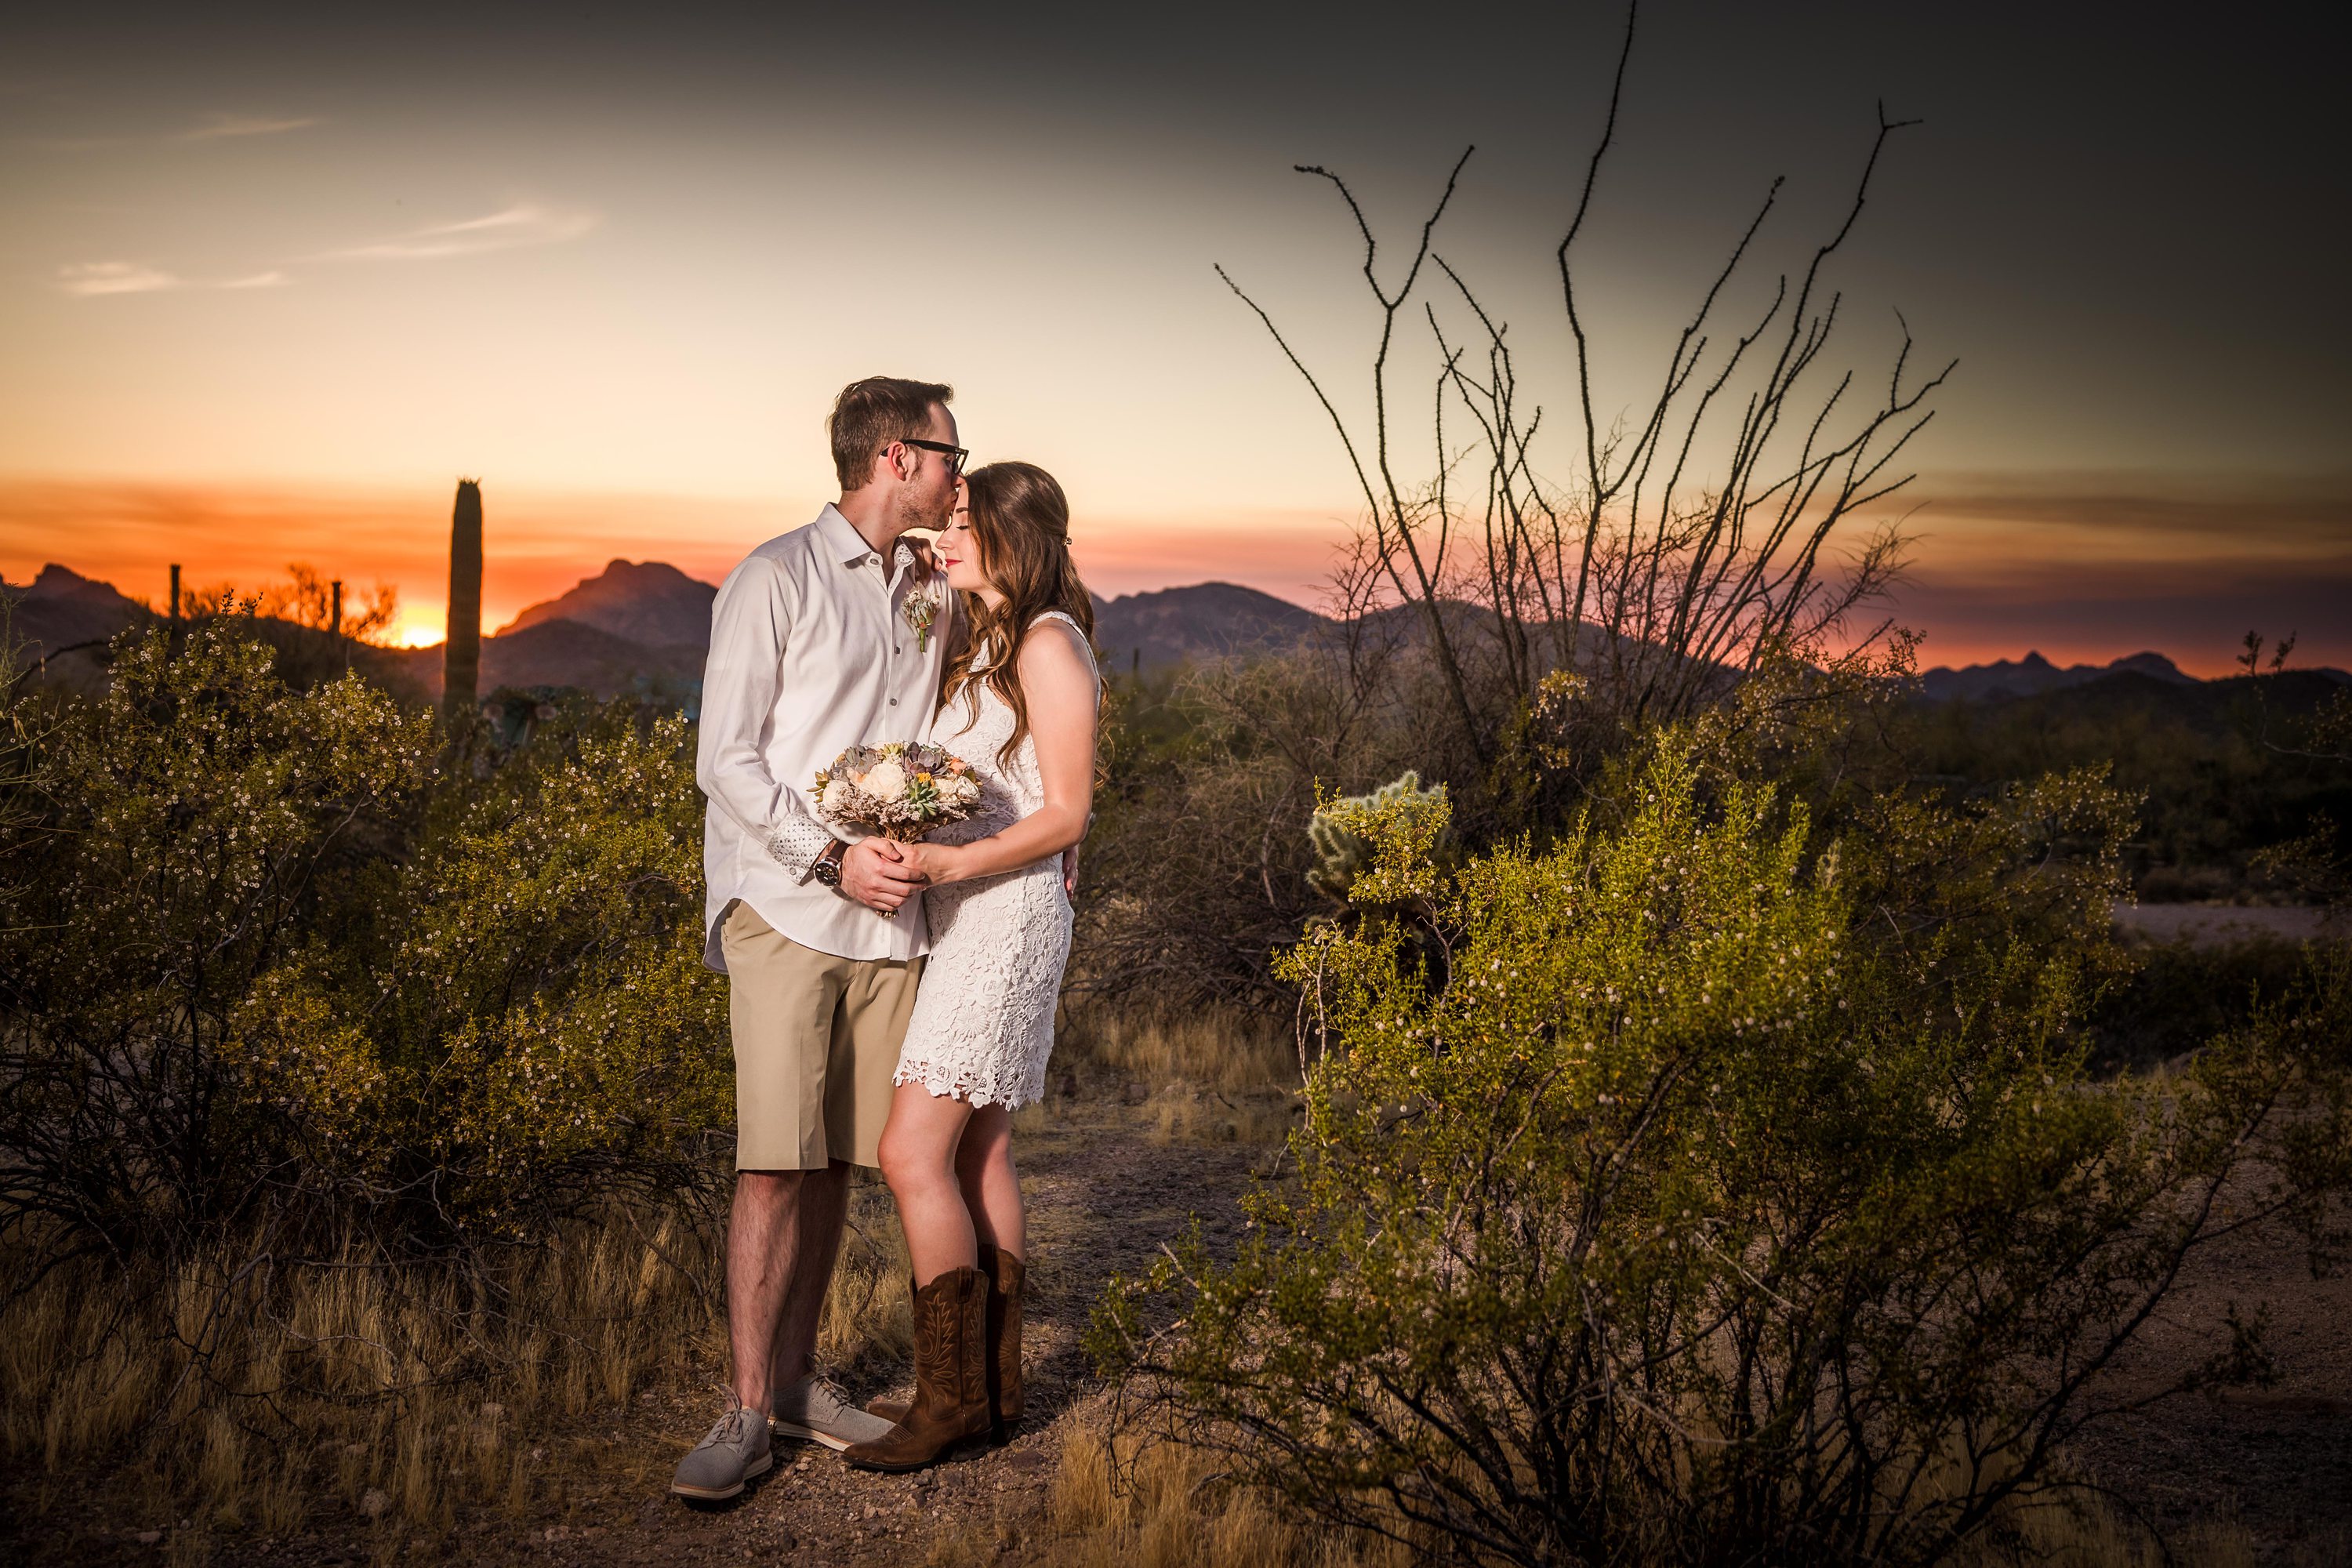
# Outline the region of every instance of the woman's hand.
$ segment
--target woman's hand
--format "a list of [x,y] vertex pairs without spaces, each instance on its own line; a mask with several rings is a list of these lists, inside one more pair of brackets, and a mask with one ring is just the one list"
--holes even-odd
[[918,841],[898,846],[909,868],[920,874],[927,884],[935,885],[964,879],[963,863],[969,858],[968,847],[961,845],[928,843]]

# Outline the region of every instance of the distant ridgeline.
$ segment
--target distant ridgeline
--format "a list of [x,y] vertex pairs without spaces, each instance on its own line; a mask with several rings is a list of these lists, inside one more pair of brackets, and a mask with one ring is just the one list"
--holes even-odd
[[147,605],[123,595],[108,584],[89,580],[63,566],[52,563],[43,567],[30,584],[11,584],[0,580],[0,599],[6,600],[8,634],[28,660],[56,658],[68,651],[103,643],[130,626],[154,616]]
[[[480,689],[572,688],[606,697],[627,693],[677,699],[691,709],[698,693],[715,587],[663,563],[615,560],[562,595],[527,608],[483,643]],[[1208,658],[1242,656],[1294,647],[1334,627],[1326,617],[1274,595],[1232,584],[1210,583],[1096,600],[1096,641],[1110,673],[1154,673]],[[2189,691],[2227,684],[2200,681],[2158,653],[2143,652],[2101,666],[2056,667],[2035,652],[2020,660],[1927,671],[1920,690],[1930,702],[2004,702],[2080,689],[2086,698]],[[153,614],[148,606],[60,565],[49,564],[27,585],[1,584],[14,637],[34,659],[99,643]],[[437,699],[442,664],[438,647],[383,651],[409,679]],[[2303,681],[2352,681],[2344,670],[2303,670]],[[1417,613],[1401,619],[1400,629],[1417,636]]]

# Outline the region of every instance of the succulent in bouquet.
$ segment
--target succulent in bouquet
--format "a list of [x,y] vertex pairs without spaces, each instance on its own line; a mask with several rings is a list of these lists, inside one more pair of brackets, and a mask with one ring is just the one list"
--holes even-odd
[[812,792],[819,819],[832,826],[905,842],[918,840],[938,827],[965,820],[979,805],[982,788],[970,764],[941,749],[925,742],[892,742],[877,746],[852,746],[814,776]]

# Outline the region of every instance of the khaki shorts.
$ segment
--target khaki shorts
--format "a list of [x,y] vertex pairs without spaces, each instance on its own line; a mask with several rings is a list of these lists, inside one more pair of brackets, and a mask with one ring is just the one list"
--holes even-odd
[[724,918],[720,939],[730,977],[730,1013],[736,1072],[738,1170],[819,1170],[835,1159],[877,1167],[878,1142],[893,1099],[893,1077],[924,961],[851,960],[809,949],[776,932],[750,905],[737,900]]

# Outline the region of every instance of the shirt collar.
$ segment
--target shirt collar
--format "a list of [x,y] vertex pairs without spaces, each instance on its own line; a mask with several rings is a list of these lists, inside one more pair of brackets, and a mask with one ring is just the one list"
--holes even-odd
[[861,563],[876,552],[835,505],[828,503],[821,513],[816,525],[826,544],[828,556],[845,564]]
[[[826,542],[828,555],[845,564],[858,564],[878,554],[833,503],[827,503],[816,522],[818,531]],[[890,558],[891,575],[914,559],[913,542],[903,536],[897,541]]]

